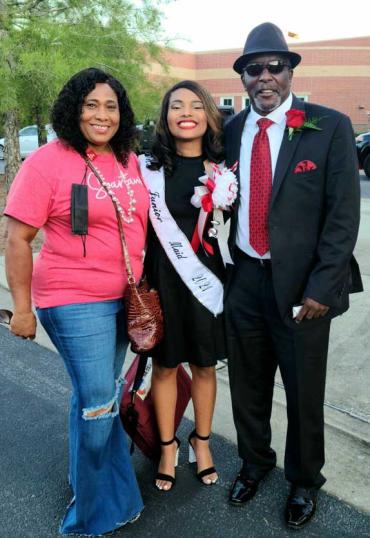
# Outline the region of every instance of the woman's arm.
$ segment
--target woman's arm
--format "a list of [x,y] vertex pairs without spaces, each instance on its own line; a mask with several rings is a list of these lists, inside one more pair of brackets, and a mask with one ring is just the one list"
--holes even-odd
[[30,244],[37,233],[38,229],[21,222],[12,218],[8,217],[8,224],[7,228],[8,234],[5,253],[6,274],[13,300],[14,308],[13,316],[11,320],[10,329],[13,334],[26,338],[34,339],[36,331],[36,317],[32,311],[31,294],[31,285],[33,265],[32,250]]

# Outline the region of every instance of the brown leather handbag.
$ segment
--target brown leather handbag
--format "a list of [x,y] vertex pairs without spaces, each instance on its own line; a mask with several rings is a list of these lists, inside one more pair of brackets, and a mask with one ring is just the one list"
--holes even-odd
[[153,349],[163,339],[164,329],[163,315],[158,292],[154,289],[150,289],[145,280],[141,281],[138,286],[133,273],[123,228],[122,221],[116,202],[104,184],[103,180],[99,173],[90,160],[86,158],[86,163],[92,171],[112,201],[115,209],[121,240],[122,248],[128,279],[128,286],[125,298],[125,309],[127,324],[127,331],[131,346],[133,352],[141,354],[146,353]]
[[150,288],[145,280],[136,286],[135,280],[130,279],[125,301],[127,324],[127,330],[131,345],[132,351],[136,353],[144,353],[153,349],[163,339],[164,328],[163,315],[158,292]]

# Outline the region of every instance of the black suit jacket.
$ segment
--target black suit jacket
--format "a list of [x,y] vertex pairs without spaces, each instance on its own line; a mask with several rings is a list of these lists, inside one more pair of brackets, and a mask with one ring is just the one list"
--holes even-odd
[[[358,233],[360,210],[360,190],[358,168],[352,125],[348,117],[334,110],[314,104],[305,103],[293,97],[292,109],[304,109],[307,119],[320,118],[318,125],[322,131],[307,129],[294,133],[292,140],[288,140],[288,130],[285,131],[275,170],[269,214],[269,236],[274,290],[280,313],[284,320],[291,323],[291,306],[301,302],[305,296],[331,307],[326,317],[333,317],[344,312],[349,306],[348,292],[363,291],[358,264],[352,255]],[[241,136],[249,108],[234,117],[225,127],[226,164],[230,166],[240,159]],[[239,203],[238,197],[232,217],[230,240],[230,250],[234,252]],[[294,173],[296,165],[302,160],[309,160],[316,164],[316,170],[300,173]],[[239,181],[239,167],[237,173]]]

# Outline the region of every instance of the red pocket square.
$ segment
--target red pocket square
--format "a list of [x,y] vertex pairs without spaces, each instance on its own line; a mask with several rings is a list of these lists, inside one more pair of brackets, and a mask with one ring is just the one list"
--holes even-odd
[[302,160],[304,161],[300,161],[296,166],[294,170],[294,173],[301,173],[311,171],[317,169],[317,167],[315,163],[309,160]]

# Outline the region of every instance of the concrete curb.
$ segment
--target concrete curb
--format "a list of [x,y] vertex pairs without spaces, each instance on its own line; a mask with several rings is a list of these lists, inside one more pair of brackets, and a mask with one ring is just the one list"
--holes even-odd
[[4,288],[4,289],[9,291],[9,289],[6,278],[5,268],[4,261],[3,257],[0,257],[0,287]]
[[[325,425],[333,429],[370,448],[370,424],[357,418],[352,417],[344,412],[332,408],[330,403],[325,401]],[[285,389],[280,384],[275,382],[275,384],[273,400],[275,404],[286,409]],[[218,381],[228,385],[228,377],[226,369],[218,369],[217,373]]]

